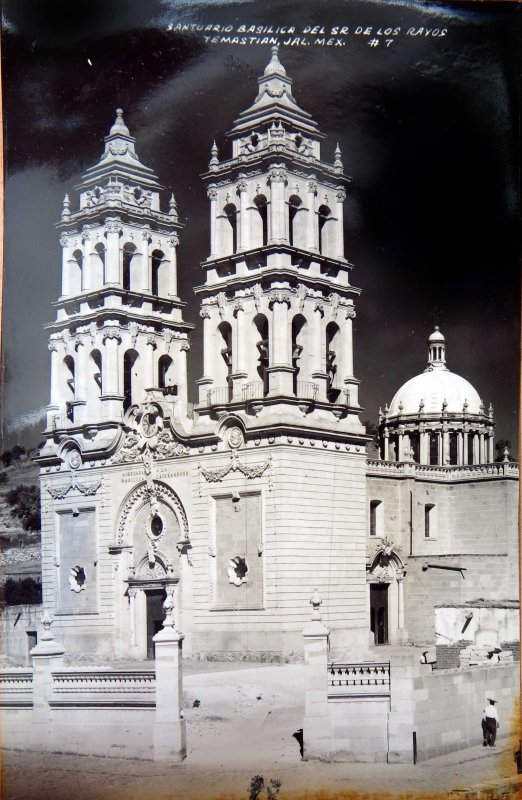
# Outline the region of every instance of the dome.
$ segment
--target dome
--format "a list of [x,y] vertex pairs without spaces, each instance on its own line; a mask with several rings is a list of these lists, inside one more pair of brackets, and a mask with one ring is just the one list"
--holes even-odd
[[[421,402],[425,404],[422,410],[424,414],[438,414],[442,413],[444,403],[448,403],[445,409],[447,414],[455,414],[462,415],[466,401],[467,403],[466,413],[471,414],[484,414],[481,399],[474,387],[464,378],[446,369],[434,368],[414,377],[406,382],[395,394],[389,408],[388,417],[403,415],[418,415]],[[398,409],[401,403],[403,408]]]
[[446,366],[445,347],[445,338],[436,325],[434,330],[427,340],[429,354],[427,367],[423,373],[407,381],[394,396],[387,413],[388,418],[403,415],[418,415],[420,410],[425,414],[440,414],[444,411],[451,415],[460,415],[464,412],[478,415],[484,413],[482,401],[474,387],[465,379],[449,371]]

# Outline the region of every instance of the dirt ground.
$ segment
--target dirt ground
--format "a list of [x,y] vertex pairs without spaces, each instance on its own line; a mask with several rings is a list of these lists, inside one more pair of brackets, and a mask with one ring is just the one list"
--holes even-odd
[[[467,796],[465,788],[516,774],[512,747],[507,739],[499,739],[497,749],[474,747],[414,765],[372,764],[330,764],[302,761],[298,739],[294,735],[302,727],[304,669],[302,664],[261,666],[202,664],[186,666],[185,674],[185,712],[188,748],[187,758],[181,765],[57,754],[25,753],[6,750],[3,757],[3,799],[8,800],[99,800],[214,800],[234,797],[248,800],[252,776],[262,775],[267,783],[272,779],[282,781],[277,800],[328,798],[357,798],[361,800],[407,797],[414,799],[433,797],[447,798],[452,790],[460,790],[456,796]],[[488,797],[502,796],[499,789]],[[263,791],[259,800],[269,797]]]

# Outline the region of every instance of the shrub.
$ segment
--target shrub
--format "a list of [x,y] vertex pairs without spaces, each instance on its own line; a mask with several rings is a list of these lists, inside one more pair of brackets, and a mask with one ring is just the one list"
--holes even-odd
[[9,506],[11,506],[14,515],[21,520],[23,529],[27,531],[39,531],[41,527],[40,504],[40,495],[38,487],[29,485],[21,484],[8,492],[6,496],[6,500]]
[[31,577],[28,577],[18,580],[11,578],[7,579],[4,586],[4,603],[8,606],[26,604],[40,604],[42,601],[42,589],[40,581]]

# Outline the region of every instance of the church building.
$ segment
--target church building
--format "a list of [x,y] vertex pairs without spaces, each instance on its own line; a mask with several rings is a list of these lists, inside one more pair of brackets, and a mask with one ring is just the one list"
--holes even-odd
[[238,115],[228,134],[231,149],[221,157],[214,143],[204,179],[209,206],[209,251],[196,292],[201,301],[204,373],[197,382],[198,404],[189,403],[186,365],[193,325],[185,322],[177,285],[177,249],[182,230],[173,194],[164,208],[159,179],[141,161],[119,108],[100,160],[80,179],[78,203],[65,198],[59,229],[63,251],[61,296],[56,302],[56,320],[48,325],[52,388],[41,454],[43,602],[54,614],[56,632],[69,652],[140,659],[154,656],[152,638],[162,624],[164,596],[173,594],[186,656],[205,658],[301,659],[302,631],[310,616],[310,595],[317,586],[333,655],[363,653],[380,644],[434,641],[433,606],[481,596],[496,601],[517,593],[517,468],[513,463],[493,464],[493,416],[468,382],[446,369],[445,340],[438,328],[429,338],[428,370],[404,385],[379,417],[380,458],[367,459],[368,437],[359,418],[359,383],[353,369],[352,323],[360,290],[352,284],[350,254],[344,250],[343,205],[349,183],[338,146],[332,164],[321,159],[323,135],[314,119],[297,104],[276,47],[250,107]]

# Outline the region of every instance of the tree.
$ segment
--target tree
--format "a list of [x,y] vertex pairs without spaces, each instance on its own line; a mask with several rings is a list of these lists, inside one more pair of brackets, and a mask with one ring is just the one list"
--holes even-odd
[[21,520],[23,529],[27,531],[39,531],[41,527],[40,504],[40,494],[37,486],[21,484],[8,492],[6,496],[6,501],[12,509],[14,515]]

